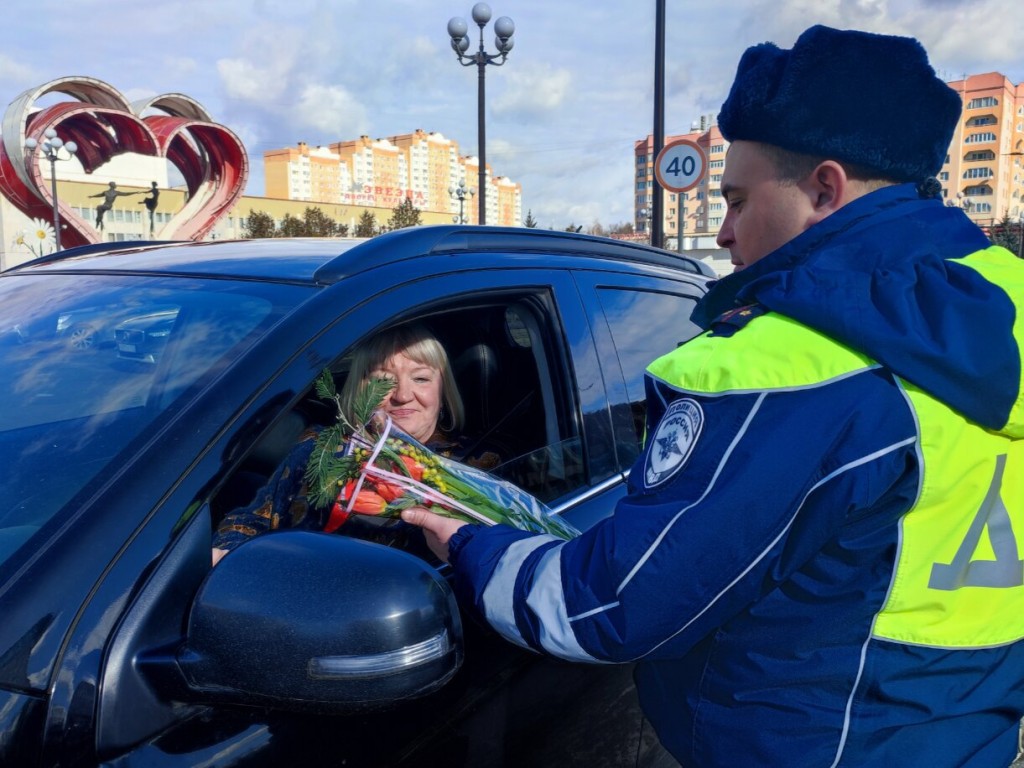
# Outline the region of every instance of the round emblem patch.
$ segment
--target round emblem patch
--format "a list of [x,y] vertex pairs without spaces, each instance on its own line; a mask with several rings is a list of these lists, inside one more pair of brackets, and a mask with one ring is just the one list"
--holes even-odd
[[700,434],[704,421],[704,414],[699,404],[692,399],[684,398],[673,403],[666,412],[659,423],[651,439],[644,469],[644,483],[648,489],[665,482],[679,471],[685,464]]

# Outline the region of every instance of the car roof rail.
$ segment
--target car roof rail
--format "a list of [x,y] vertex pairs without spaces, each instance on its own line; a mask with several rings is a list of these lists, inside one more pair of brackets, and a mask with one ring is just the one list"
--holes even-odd
[[163,245],[180,244],[188,241],[162,240],[127,240],[110,242],[92,243],[62,249],[10,267],[3,271],[8,272],[22,268],[51,263],[74,257],[95,253]]
[[323,283],[332,283],[366,267],[423,255],[457,254],[461,252],[506,251],[557,253],[585,253],[590,256],[620,259],[675,268],[706,277],[711,277],[694,258],[642,244],[573,232],[516,227],[441,225],[428,225],[392,231],[370,239],[317,269],[314,280]]

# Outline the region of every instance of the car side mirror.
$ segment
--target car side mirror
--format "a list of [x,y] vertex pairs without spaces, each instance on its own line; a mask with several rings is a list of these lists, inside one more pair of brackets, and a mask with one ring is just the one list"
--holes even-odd
[[463,659],[462,625],[455,599],[446,581],[427,563],[402,551],[349,537],[289,530],[256,537],[225,557],[206,577],[191,607],[185,643],[176,652],[176,663],[192,694],[211,701],[269,706],[281,709],[351,711],[381,707],[437,690],[455,674]]

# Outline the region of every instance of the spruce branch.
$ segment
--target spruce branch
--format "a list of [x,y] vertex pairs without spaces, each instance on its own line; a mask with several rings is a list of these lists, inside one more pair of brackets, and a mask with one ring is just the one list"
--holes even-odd
[[341,485],[358,475],[360,468],[359,462],[352,456],[339,454],[352,436],[357,433],[369,442],[374,442],[366,433],[366,426],[381,402],[395,386],[394,380],[386,378],[374,378],[359,392],[353,405],[353,414],[345,414],[331,371],[324,369],[315,382],[316,393],[321,399],[334,402],[337,414],[337,423],[322,430],[318,435],[305,470],[304,477],[308,490],[308,499],[315,508],[327,507],[336,500]]

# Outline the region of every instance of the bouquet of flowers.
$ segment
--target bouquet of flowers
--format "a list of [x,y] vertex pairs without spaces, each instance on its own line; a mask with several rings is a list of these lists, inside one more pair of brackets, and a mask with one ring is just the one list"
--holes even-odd
[[565,540],[578,535],[578,531],[537,500],[514,485],[474,468],[436,454],[393,425],[389,417],[375,412],[394,384],[389,379],[375,379],[369,382],[357,399],[351,419],[344,413],[330,373],[325,370],[316,382],[318,397],[335,402],[338,419],[336,424],[323,430],[318,437],[305,473],[310,501],[319,508],[332,507],[325,531],[337,530],[352,513],[396,518],[404,508],[427,505],[436,513],[468,522],[489,525],[503,523],[522,530],[551,534]]

